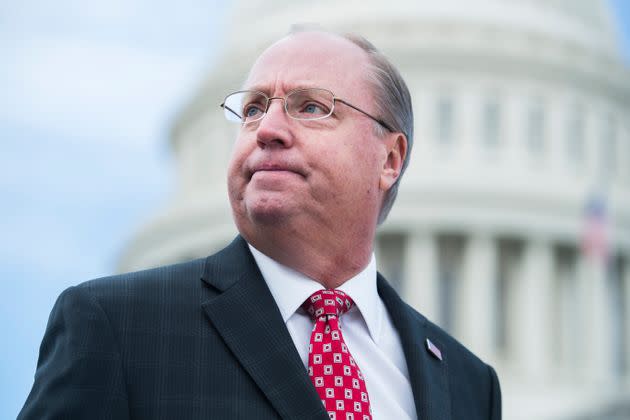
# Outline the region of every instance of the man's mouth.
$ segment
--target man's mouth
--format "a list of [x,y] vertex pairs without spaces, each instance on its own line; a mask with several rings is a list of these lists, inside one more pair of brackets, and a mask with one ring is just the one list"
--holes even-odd
[[275,173],[280,174],[286,173],[289,174],[295,174],[303,177],[306,175],[300,169],[295,166],[282,163],[270,162],[262,162],[264,163],[257,164],[253,166],[250,172],[250,180],[256,173],[260,173],[264,174],[267,173],[271,175]]

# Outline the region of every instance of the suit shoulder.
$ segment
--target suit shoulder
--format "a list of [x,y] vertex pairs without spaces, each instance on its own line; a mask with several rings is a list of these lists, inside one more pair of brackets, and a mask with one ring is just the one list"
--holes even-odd
[[198,284],[203,273],[205,258],[202,258],[191,261],[125,273],[108,276],[90,280],[79,284],[71,288],[86,292],[97,297],[104,297],[110,295],[115,295],[129,293],[135,294],[163,288],[169,288],[177,285],[178,288],[184,288],[193,286]]
[[473,366],[484,371],[488,369],[488,365],[463,344],[442,328],[424,316],[408,304],[405,305],[426,325],[427,333],[431,340],[434,340],[441,344],[443,348],[448,349],[449,359],[452,361],[458,361]]
[[[448,365],[450,389],[453,395],[466,396],[472,401],[483,402],[471,405],[479,412],[479,416],[475,417],[471,412],[466,412],[457,413],[454,418],[485,418],[500,419],[501,407],[501,393],[498,378],[494,369],[451,335],[422,315],[410,306],[405,304],[410,311],[424,323],[427,338],[431,340],[441,351]],[[462,407],[454,406],[457,412]],[[490,410],[485,413],[485,409]]]
[[407,324],[407,327],[413,328],[421,326],[426,337],[436,344],[438,348],[446,350],[446,357],[453,362],[460,364],[478,371],[484,370],[484,375],[487,375],[488,366],[461,343],[440,327],[428,319],[401,298],[399,294],[393,289],[382,275],[377,274],[377,285],[379,294],[388,308],[388,309],[399,308],[396,312],[404,314],[403,318],[415,321]]

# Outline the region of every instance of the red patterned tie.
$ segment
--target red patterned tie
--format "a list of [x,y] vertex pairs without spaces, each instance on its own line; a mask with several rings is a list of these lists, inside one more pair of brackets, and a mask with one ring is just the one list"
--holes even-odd
[[338,318],[352,307],[354,303],[350,297],[338,290],[321,290],[314,293],[306,300],[302,306],[311,316],[315,321],[309,345],[309,375],[331,419],[342,420],[372,420],[371,410],[367,391],[362,373],[350,353],[343,339]]

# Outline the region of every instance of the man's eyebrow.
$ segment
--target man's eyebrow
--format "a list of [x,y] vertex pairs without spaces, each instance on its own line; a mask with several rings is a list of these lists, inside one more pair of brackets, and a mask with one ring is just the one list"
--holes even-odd
[[[289,83],[281,83],[282,88],[285,93],[302,88],[319,88],[328,89],[328,87],[313,82],[309,80],[305,80],[301,81],[297,81]],[[242,90],[250,90],[262,92],[269,95],[273,94],[272,89],[270,89],[268,85],[256,84],[252,85],[244,85]]]
[[263,92],[263,93],[268,94],[270,93],[269,88],[262,85],[253,85],[249,86],[245,84],[242,88],[243,90],[247,90]]

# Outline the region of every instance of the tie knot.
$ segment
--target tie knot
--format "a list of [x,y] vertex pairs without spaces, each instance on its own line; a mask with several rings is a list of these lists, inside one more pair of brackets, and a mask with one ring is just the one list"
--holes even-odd
[[342,291],[336,290],[319,290],[311,295],[303,304],[302,307],[315,320],[320,317],[326,315],[332,315],[339,316],[349,310],[354,303],[352,299]]

